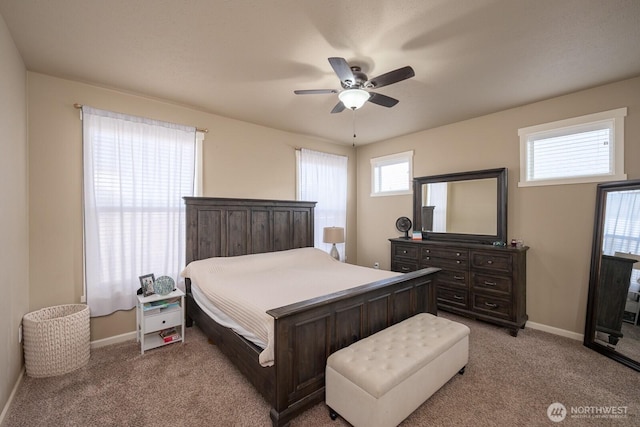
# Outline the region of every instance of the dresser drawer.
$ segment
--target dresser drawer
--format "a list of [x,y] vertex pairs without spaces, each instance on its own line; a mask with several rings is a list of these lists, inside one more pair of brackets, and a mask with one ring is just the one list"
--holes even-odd
[[468,269],[468,258],[464,257],[456,258],[444,258],[426,254],[425,256],[424,252],[421,260],[422,264],[426,267],[433,267],[444,268],[448,267],[452,269]]
[[446,269],[442,269],[438,275],[438,283],[443,284],[447,286],[451,286],[466,289],[468,288],[468,271],[461,271]]
[[393,245],[393,249],[392,258],[405,258],[413,260],[417,260],[419,248],[415,245]]
[[500,294],[506,296],[510,296],[512,293],[512,281],[510,277],[500,277],[476,273],[472,273],[472,286],[475,292],[476,291]]
[[476,251],[472,251],[470,256],[471,260],[471,268],[477,268],[488,269],[509,274],[512,272],[512,259],[510,255],[506,254],[498,254],[490,252]]
[[170,311],[166,312],[162,312],[158,314],[154,315],[150,315],[145,317],[145,329],[146,333],[157,331],[168,328],[180,325],[182,324],[182,308],[175,308]]
[[444,287],[438,284],[437,291],[437,297],[438,303],[441,303],[445,305],[454,306],[461,308],[468,308],[468,292],[465,290],[453,289],[446,287]]
[[512,301],[474,293],[472,302],[473,310],[479,313],[489,314],[489,315],[506,319],[511,319],[512,313]]
[[456,259],[468,260],[469,256],[469,249],[459,248],[440,247],[432,246],[422,247],[421,254],[423,258],[428,256],[435,257],[443,258]]
[[412,262],[403,260],[392,259],[392,271],[406,273],[419,270],[418,269],[418,265],[416,262]]

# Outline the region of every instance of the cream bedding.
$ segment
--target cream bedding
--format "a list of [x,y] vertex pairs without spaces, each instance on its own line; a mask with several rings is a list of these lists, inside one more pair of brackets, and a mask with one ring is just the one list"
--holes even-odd
[[196,283],[204,295],[224,313],[267,344],[258,358],[262,366],[272,366],[274,361],[274,319],[266,313],[268,310],[395,276],[401,274],[382,270],[367,268],[339,262],[323,251],[313,248],[302,248],[285,251],[230,257],[211,258],[192,262],[182,271],[181,276],[189,278]]

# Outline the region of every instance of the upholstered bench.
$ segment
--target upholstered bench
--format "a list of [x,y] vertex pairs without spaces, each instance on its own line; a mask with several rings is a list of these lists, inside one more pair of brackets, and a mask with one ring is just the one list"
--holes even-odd
[[327,360],[326,375],[326,402],[333,420],[339,415],[354,426],[372,427],[395,426],[401,422],[457,373],[463,373],[468,360],[468,338],[470,331],[467,326],[426,313],[421,313],[357,342],[332,354]]

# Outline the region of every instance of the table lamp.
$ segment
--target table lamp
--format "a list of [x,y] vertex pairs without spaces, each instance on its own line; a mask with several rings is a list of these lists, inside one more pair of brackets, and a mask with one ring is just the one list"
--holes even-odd
[[345,241],[344,236],[344,227],[325,227],[323,230],[323,242],[332,244],[330,255],[337,260],[340,260],[340,255],[336,246],[336,243],[342,243]]

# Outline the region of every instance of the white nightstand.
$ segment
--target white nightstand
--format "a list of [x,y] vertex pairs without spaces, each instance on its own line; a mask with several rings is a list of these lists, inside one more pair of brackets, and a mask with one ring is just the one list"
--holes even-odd
[[[184,294],[181,290],[177,289],[166,295],[158,295],[154,294],[149,296],[137,295],[138,302],[136,310],[137,340],[141,346],[141,354],[148,350],[172,343],[184,341],[185,332],[184,311],[185,307],[184,302]],[[161,331],[166,330],[174,327],[179,336],[173,338],[173,340],[167,341],[160,335]]]

